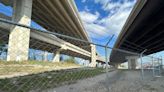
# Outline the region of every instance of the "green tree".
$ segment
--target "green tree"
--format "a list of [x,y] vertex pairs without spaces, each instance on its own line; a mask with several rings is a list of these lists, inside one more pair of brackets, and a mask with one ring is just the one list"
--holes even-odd
[[70,56],[68,59],[64,60],[66,62],[71,63],[75,63],[75,58]]
[[2,54],[3,50],[3,43],[0,39],[0,56]]

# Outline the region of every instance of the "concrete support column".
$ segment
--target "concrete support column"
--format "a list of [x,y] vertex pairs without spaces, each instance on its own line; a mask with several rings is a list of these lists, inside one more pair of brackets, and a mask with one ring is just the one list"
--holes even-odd
[[97,63],[97,67],[100,67],[100,63],[98,61]]
[[91,63],[88,65],[91,67],[96,67],[96,46],[92,44],[91,45]]
[[99,67],[101,67],[101,62],[97,62],[97,67],[101,68]]
[[136,56],[129,56],[125,58],[128,60],[128,69],[136,69],[137,63],[137,59],[140,57]]
[[[24,61],[28,60],[29,45],[30,35],[30,29],[25,28],[17,26],[12,26],[11,31],[9,37],[8,50],[7,61]],[[13,21],[17,23],[25,25],[30,26],[31,22],[32,5],[32,0],[14,0],[13,2],[14,2],[13,8],[14,12],[13,10],[12,22]]]
[[52,62],[60,62],[60,50],[57,50],[55,53],[54,57]]
[[120,68],[119,67],[119,64],[115,64],[114,67],[116,69]]
[[46,50],[44,53],[44,61],[48,61],[48,52]]
[[104,62],[102,65],[104,69],[106,68],[106,64]]

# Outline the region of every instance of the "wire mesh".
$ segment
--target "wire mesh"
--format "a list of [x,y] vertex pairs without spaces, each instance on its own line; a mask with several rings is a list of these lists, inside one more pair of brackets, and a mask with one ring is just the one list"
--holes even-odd
[[[127,50],[112,48],[104,46],[93,44],[97,46],[96,48],[100,47],[100,50],[104,53],[100,53],[106,57],[100,57],[99,53],[96,53],[97,57],[97,63],[95,63],[97,68],[93,68],[89,67],[90,59],[84,55],[80,55],[76,52],[69,50],[61,49],[61,47],[55,45],[51,41],[47,40],[43,40],[42,36],[46,36],[46,35],[50,36],[52,40],[58,39],[52,34],[39,31],[34,33],[31,29],[30,37],[28,39],[29,34],[25,32],[17,32],[19,34],[13,33],[13,35],[9,32],[4,33],[4,30],[0,30],[1,36],[0,35],[1,45],[1,71],[0,84],[1,86],[0,91],[5,92],[39,92],[43,91],[44,92],[51,89],[57,88],[66,85],[70,85],[76,83],[77,81],[89,78],[93,78],[99,75],[105,74],[107,76],[103,78],[106,80],[103,84],[104,89],[108,91],[113,90],[109,86],[111,82],[110,79],[111,77],[109,73],[114,70],[119,69],[124,69],[125,71],[132,70],[138,71],[137,73],[138,77],[135,78],[141,79],[143,77],[147,79],[151,77],[160,76],[162,73],[161,63],[162,59],[149,56],[140,56],[140,54],[132,52]],[[54,62],[54,58],[59,50],[61,54],[73,56],[71,58],[64,60],[60,57],[58,58],[60,62]],[[80,62],[71,62],[76,59],[73,57],[83,58],[82,60],[78,59],[76,60]],[[38,32],[40,35],[41,40],[34,36],[40,36],[35,34]],[[84,47],[84,44],[80,44],[80,40],[78,46]],[[16,28],[24,29],[24,27],[16,27]],[[26,47],[24,44],[28,45],[29,48],[25,48]],[[84,64],[88,59],[88,63]],[[91,49],[93,47],[87,46]],[[5,62],[9,60],[11,62]],[[64,41],[63,39],[59,41]],[[87,48],[83,50],[88,50]],[[8,56],[13,56],[12,58]],[[5,25],[12,26],[7,24]],[[78,64],[83,63],[80,65]],[[30,30],[25,30],[28,31]]]
[[[56,88],[61,86],[68,85],[75,83],[79,80],[81,80],[94,77],[95,76],[100,75],[105,73],[104,69],[105,65],[101,60],[97,61],[99,62],[99,67],[97,63],[93,63],[94,66],[96,64],[97,68],[93,68],[89,66],[91,62],[90,52],[91,50],[91,46],[87,43],[81,42],[77,42],[76,40],[66,38],[64,39],[58,37],[50,33],[46,33],[38,30],[30,29],[25,27],[12,25],[7,23],[2,22],[1,27],[2,25],[0,32],[0,92],[39,92],[43,91],[44,92],[49,89]],[[69,40],[69,41],[72,40],[72,43],[70,42],[71,43],[65,42]],[[85,66],[80,63],[85,63],[86,65]],[[88,48],[86,48],[82,46],[86,46]],[[97,56],[93,58],[96,58],[100,56]],[[10,21],[12,20],[8,20],[6,21]],[[78,50],[80,51],[76,51],[76,49]]]
[[[123,88],[127,92],[131,92],[130,88],[134,88],[136,86],[134,85],[127,84],[128,88],[122,87],[119,91],[112,86],[119,86],[111,84],[118,80],[122,80],[120,76],[121,76],[125,79],[133,79],[134,77],[140,81],[129,80],[132,82],[140,84],[141,78],[148,79],[157,76],[161,76],[163,71],[162,66],[162,59],[154,57],[146,56],[141,56],[140,53],[135,53],[131,51],[119,48],[112,48],[108,46],[93,43],[82,39],[72,38],[72,35],[62,35],[64,34],[56,29],[60,29],[55,27],[56,32],[51,32],[52,29],[48,30],[41,30],[33,28],[28,26],[15,24],[9,17],[5,24],[1,20],[0,29],[0,88],[0,92],[52,92],[56,91],[56,89],[60,87],[63,89],[70,85],[78,83],[78,81],[83,80],[88,81],[82,83],[79,87],[82,85],[86,87],[95,81],[99,84],[99,79],[101,79],[100,84],[102,85],[93,85],[94,87],[89,91],[94,92],[110,92],[108,91],[117,92],[122,92]],[[128,76],[127,78],[121,75],[126,75],[129,70],[133,70],[134,74],[133,76]],[[102,53],[95,52],[96,55],[92,56],[92,49],[94,50],[98,48]],[[77,89],[75,85],[73,88],[71,86],[68,92],[72,92],[71,89]],[[133,89],[132,92],[137,91],[142,88],[138,87],[140,88]],[[93,57],[97,62],[91,62]],[[124,69],[125,73],[118,70],[120,69]],[[91,44],[97,47],[96,48],[92,48]],[[113,71],[117,71],[116,75]],[[95,66],[90,68],[90,65]],[[114,73],[114,77],[113,78],[112,73]],[[90,78],[96,79],[94,81]],[[0,18],[7,19],[2,17]],[[64,92],[63,91],[58,92]]]

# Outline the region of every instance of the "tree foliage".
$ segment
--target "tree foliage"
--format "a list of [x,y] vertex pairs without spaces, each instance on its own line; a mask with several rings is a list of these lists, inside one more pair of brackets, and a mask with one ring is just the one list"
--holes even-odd
[[75,58],[74,57],[70,57],[67,59],[63,61],[70,63],[75,63]]
[[5,44],[1,39],[0,41],[0,56],[2,53],[3,52],[7,50],[5,48],[4,50]]

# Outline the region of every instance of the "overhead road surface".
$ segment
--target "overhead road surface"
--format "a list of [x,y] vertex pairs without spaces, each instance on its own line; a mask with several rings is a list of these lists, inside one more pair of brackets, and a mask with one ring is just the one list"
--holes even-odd
[[[8,16],[1,14],[1,18],[6,19],[10,21],[13,21],[19,24],[20,23],[25,23],[22,25],[25,25],[30,26],[27,20],[32,20],[37,23],[41,26],[48,31],[53,32],[83,40],[90,42],[88,41],[90,41],[88,37],[80,19],[75,5],[73,0],[28,0],[30,1],[22,0],[1,0],[1,3],[5,4],[5,5],[13,7],[13,16]],[[32,29],[31,30],[22,28],[15,29],[15,28],[11,30],[11,25],[5,24],[6,23],[1,23],[0,28],[0,33],[1,37],[0,38],[2,40],[8,44],[8,50],[7,61],[11,61],[11,59],[16,60],[16,62],[19,58],[19,61],[27,60],[28,58],[28,46],[24,47],[21,47],[21,49],[16,49],[20,47],[18,46],[25,45],[29,45],[30,48],[40,50],[47,51],[53,53],[54,53],[54,61],[59,61],[59,57],[58,57],[60,53],[68,55],[82,58],[87,59],[91,59],[91,65],[95,66],[95,62],[96,60],[101,62],[105,60],[99,56],[96,55],[96,48],[90,44],[88,43],[75,41],[67,38],[57,36],[50,34],[45,34],[41,32],[38,31],[38,32]],[[11,44],[19,41],[14,40],[16,38],[10,38],[12,37],[19,37],[19,39],[22,39],[17,45]],[[14,53],[14,51],[18,52],[23,51],[22,54],[21,53],[17,59],[17,57],[19,53]],[[22,30],[25,30],[25,33],[21,33]],[[25,41],[23,43],[23,39],[24,40],[28,40],[27,42]],[[30,11],[32,15],[30,17]],[[29,17],[23,17],[27,15]],[[21,34],[16,34],[19,33],[19,30]],[[26,34],[30,33],[30,35]],[[90,47],[88,48],[85,47]]]
[[[120,49],[137,53],[140,53],[146,49],[148,50],[143,54],[147,55],[151,54],[164,50],[164,26],[163,28],[164,24],[164,0],[138,0],[132,11],[123,28],[114,46],[114,48],[116,48]],[[126,62],[126,56],[133,56],[132,54],[118,51],[114,50],[113,49],[110,58],[110,62],[113,63],[113,64]]]
[[[52,53],[61,48],[66,49],[61,51],[61,54],[70,55],[70,56],[79,57],[85,59],[89,59],[91,58],[91,54],[90,52],[79,47],[63,40],[59,38],[55,37],[57,36],[50,35],[46,33],[45,35],[45,33],[33,30],[31,30],[30,37],[30,48],[34,49],[39,50],[47,51]],[[11,26],[12,25],[8,24],[0,22],[0,37],[1,35],[0,40],[1,40],[5,43],[8,44],[9,35]],[[0,18],[7,19],[7,20],[11,20],[11,17],[9,17],[3,14],[0,14]],[[104,62],[105,61],[104,58],[101,57],[97,55],[96,60],[100,62]]]
[[[34,21],[46,29],[50,31],[59,33],[84,40],[89,41],[90,41],[88,36],[85,30],[79,15],[74,0],[33,0],[32,9],[32,20]],[[65,40],[66,41],[78,46],[82,45],[84,46],[89,44],[81,42],[80,44],[76,41],[61,37],[58,37]],[[8,6],[13,6],[13,1],[15,0],[1,0],[2,3]],[[83,48],[89,50],[91,49],[89,48]]]

